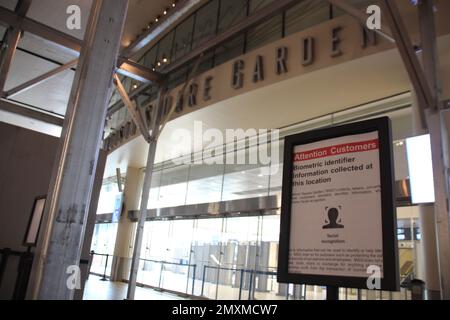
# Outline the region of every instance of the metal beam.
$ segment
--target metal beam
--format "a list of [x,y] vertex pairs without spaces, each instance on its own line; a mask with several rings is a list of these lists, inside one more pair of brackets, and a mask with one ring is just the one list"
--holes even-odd
[[159,73],[148,68],[146,68],[139,64],[130,60],[119,59],[122,61],[119,61],[120,67],[117,71],[120,74],[134,79],[143,83],[155,83],[160,82],[162,77]]
[[[0,61],[0,95],[3,95],[5,85],[13,60],[18,44],[22,35],[22,31],[21,28],[13,26],[6,32],[5,39],[2,50]],[[16,7],[15,13],[18,17],[23,18],[26,14],[31,4],[31,0],[20,0]]]
[[237,35],[255,26],[260,23],[265,21],[277,14],[282,12],[300,2],[297,0],[278,0],[258,11],[245,19],[241,22],[229,28],[225,31],[214,38],[202,43],[195,49],[185,56],[174,62],[162,70],[164,74],[166,74],[176,69],[194,59],[202,53],[207,51],[219,45]]
[[[151,84],[144,84],[146,85],[142,85],[135,89],[131,91],[128,95],[131,100],[135,99],[137,96],[141,94],[147,90],[151,87]],[[112,116],[113,114],[125,106],[122,100],[119,100],[108,109],[107,116],[108,117]]]
[[63,126],[64,118],[52,115],[25,107],[20,105],[4,99],[0,99],[0,110],[15,114],[50,124],[56,125],[61,127]]
[[142,118],[141,115],[137,109],[136,103],[132,102],[127,94],[126,90],[121,82],[119,77],[115,74],[113,78],[114,83],[119,94],[121,98],[128,110],[140,132],[146,141],[150,144],[151,138],[148,127]]
[[[23,30],[67,48],[71,49],[77,55],[80,51],[84,41],[47,26],[43,24],[25,17],[23,18],[19,16],[14,12],[0,6],[0,21],[2,21],[4,25]],[[128,60],[122,60],[117,67],[122,68],[124,65],[124,72],[128,72],[126,75],[138,81],[151,82],[155,79],[159,79],[160,75],[149,68],[132,62]],[[136,75],[128,71],[131,67],[129,66],[133,66],[132,70],[139,71]]]
[[3,25],[12,27],[17,28],[53,42],[70,49],[76,52],[80,52],[83,41],[77,38],[73,37],[58,30],[52,28],[39,22],[35,21],[25,17],[21,17],[14,12],[0,6],[0,21],[3,22]]
[[[341,0],[327,0],[330,4],[338,8],[360,21],[363,26],[366,26],[368,17],[365,13],[360,10],[352,5],[347,2],[349,1]],[[383,24],[382,25],[382,30],[374,30],[375,32],[385,38],[389,41],[395,43],[395,40],[388,30],[388,27]]]
[[66,70],[76,66],[78,62],[78,59],[71,61],[68,63],[58,67],[46,73],[26,82],[20,85],[5,92],[5,97],[9,98],[32,88],[49,79],[55,76],[59,73]]
[[120,48],[121,40],[128,9],[128,0],[115,0],[113,5],[107,0],[95,0],[93,4],[79,63],[73,83],[60,143],[55,160],[36,256],[30,281],[32,298],[44,300],[73,300],[76,285],[72,287],[67,282],[67,270],[79,265],[84,234],[93,187],[105,122],[105,116],[112,87],[112,79]]
[[136,54],[142,49],[156,41],[173,28],[173,26],[185,18],[189,14],[194,10],[199,7],[208,1],[202,0],[183,0],[176,3],[176,8],[171,11],[157,27],[149,29],[141,35],[130,45],[123,51],[121,55],[125,57],[130,58]]
[[160,114],[164,104],[165,88],[160,88],[157,105],[152,109],[151,122],[150,128],[152,132],[152,138],[149,143],[149,147],[143,185],[143,189],[141,194],[140,213],[135,235],[135,242],[133,252],[130,274],[127,295],[127,300],[134,300],[137,281],[138,270],[139,268],[144,229],[148,211],[147,208],[150,194],[157,144],[157,132],[159,131],[161,120],[157,115]]
[[407,30],[395,1],[383,0],[384,9],[384,13],[396,42],[401,56],[419,101],[422,125],[425,129],[427,126],[425,112],[425,110],[431,107],[435,104],[435,99],[420,63],[415,51]]

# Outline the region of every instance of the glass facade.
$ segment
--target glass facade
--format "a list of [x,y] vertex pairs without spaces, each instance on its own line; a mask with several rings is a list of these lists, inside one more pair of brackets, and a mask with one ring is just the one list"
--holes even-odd
[[[215,299],[324,299],[326,291],[320,287],[279,284],[276,279],[279,232],[279,211],[266,211],[235,217],[220,216],[213,218],[188,217],[169,220],[153,219],[146,222],[138,281],[147,286]],[[386,115],[392,118],[393,126],[396,180],[408,179],[408,172],[404,139],[413,135],[410,96],[402,96],[395,102],[379,102],[335,113],[283,129],[279,140],[260,145],[258,150],[269,154],[278,149],[279,156],[275,155],[267,165],[224,164],[204,165],[189,164],[176,165],[170,161],[156,165],[148,205],[150,209],[264,197],[270,195],[281,196],[284,136],[334,125]],[[420,229],[418,225],[418,211],[416,207],[398,207],[400,273],[404,281],[421,272],[420,239]],[[404,289],[398,293],[375,293],[362,290],[341,289],[341,299],[410,299],[410,292]],[[236,159],[243,158],[249,159],[256,150],[257,139],[252,138],[235,146]],[[208,159],[212,164],[225,155],[215,154]],[[273,168],[271,176],[261,175],[261,169]]]

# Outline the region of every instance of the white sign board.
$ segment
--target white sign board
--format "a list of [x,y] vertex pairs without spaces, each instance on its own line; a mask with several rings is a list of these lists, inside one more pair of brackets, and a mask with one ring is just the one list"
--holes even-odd
[[372,265],[383,266],[383,252],[382,231],[378,132],[332,139],[295,147],[294,152],[290,254],[289,261],[289,273],[295,273],[365,277],[368,267]]
[[396,218],[394,200],[394,177],[392,167],[392,142],[389,118],[382,118],[343,126],[308,132],[286,138],[285,145],[279,266],[279,282],[332,286],[330,287],[366,288],[367,280],[375,269],[384,290],[396,290],[398,286],[398,267],[396,229]]

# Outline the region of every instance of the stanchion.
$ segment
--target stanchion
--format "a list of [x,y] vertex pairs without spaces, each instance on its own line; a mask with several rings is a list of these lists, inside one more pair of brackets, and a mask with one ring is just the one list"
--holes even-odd
[[244,271],[243,269],[239,272],[241,273],[240,278],[240,282],[239,295],[239,299],[237,300],[242,300],[242,292],[244,280]]
[[109,258],[109,254],[107,254],[106,257],[106,261],[104,271],[103,277],[99,280],[103,281],[107,281],[106,272],[107,274],[107,269]]
[[194,297],[195,291],[195,287],[196,273],[197,265],[193,265],[193,273],[192,288],[192,294]]
[[161,262],[160,276],[159,281],[159,289],[162,289],[162,280],[164,269],[164,262]]
[[202,282],[201,295],[203,298],[204,294],[204,289],[206,277],[206,274],[207,266],[204,266],[203,271],[203,277]]

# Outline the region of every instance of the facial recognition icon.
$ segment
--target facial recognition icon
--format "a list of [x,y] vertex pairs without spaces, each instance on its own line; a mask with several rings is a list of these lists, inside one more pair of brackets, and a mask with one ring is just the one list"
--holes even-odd
[[342,229],[345,227],[342,223],[342,221],[340,218],[340,212],[342,209],[341,205],[337,208],[333,207],[333,208],[326,207],[325,210],[327,211],[327,215],[328,221],[326,218],[325,223],[326,223],[323,227],[323,229]]

